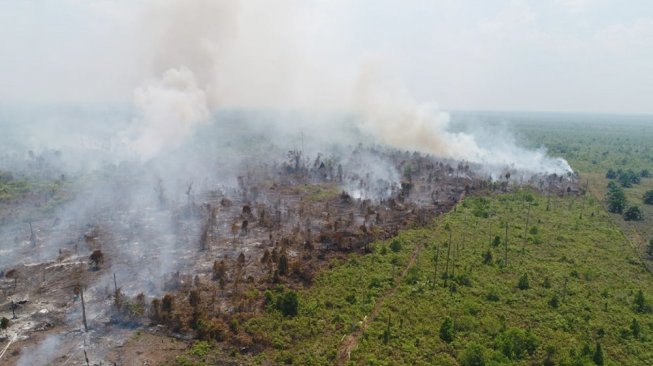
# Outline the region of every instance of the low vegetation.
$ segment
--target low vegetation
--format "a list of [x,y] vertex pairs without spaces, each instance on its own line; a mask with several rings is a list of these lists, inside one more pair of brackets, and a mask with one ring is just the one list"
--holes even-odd
[[[263,364],[331,365],[339,363],[338,354],[349,340],[353,343],[352,351],[344,361],[349,364],[372,365],[414,364],[419,365],[632,365],[653,363],[653,315],[651,311],[653,288],[651,278],[627,240],[604,210],[600,201],[591,197],[552,198],[525,191],[506,195],[468,198],[430,227],[403,231],[393,240],[372,244],[373,253],[362,256],[354,254],[318,275],[312,287],[294,292],[280,287],[266,296],[266,311],[240,325],[240,329],[258,342],[259,348],[252,353],[236,356],[240,363]],[[185,364],[199,364],[216,356],[210,352],[203,356],[191,353],[183,356]]]
[[582,184],[592,194],[605,202],[606,208],[612,213],[611,217],[637,249],[649,269],[653,272],[653,254],[648,251],[649,240],[653,239],[653,198],[653,179],[650,174],[653,169],[653,131],[650,127],[651,116],[606,116],[589,115],[536,117],[525,115],[514,119],[513,127],[535,146],[544,145],[554,155],[562,155],[581,176]]

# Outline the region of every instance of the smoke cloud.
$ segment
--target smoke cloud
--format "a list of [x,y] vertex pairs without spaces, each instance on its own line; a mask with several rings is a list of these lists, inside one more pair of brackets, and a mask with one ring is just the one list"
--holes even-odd
[[361,128],[383,143],[400,149],[417,150],[444,158],[462,160],[479,164],[495,178],[502,169],[510,168],[526,174],[563,174],[573,171],[565,159],[549,157],[544,149],[530,150],[518,146],[512,136],[502,131],[492,133],[479,128],[477,132],[451,132],[451,119],[449,113],[440,110],[436,103],[418,103],[400,86],[391,86],[371,70],[362,74],[359,80],[356,106],[361,117]]
[[167,70],[160,79],[149,81],[135,90],[135,104],[142,115],[136,119],[132,132],[136,137],[131,141],[130,145],[143,160],[148,160],[157,155],[165,148],[177,148],[192,135],[197,125],[208,122],[210,113],[205,91],[198,87],[194,74],[186,66]]
[[19,366],[47,365],[54,361],[57,355],[58,347],[62,344],[61,336],[57,335],[50,335],[38,345],[33,347],[25,348],[21,351],[22,355],[20,359],[17,361],[16,365]]
[[[548,157],[544,150],[529,150],[519,147],[511,136],[497,133],[481,136],[473,131],[453,132],[449,114],[439,109],[435,103],[416,101],[400,81],[390,82],[391,76],[383,74],[380,68],[370,68],[371,58],[363,47],[356,53],[346,52],[338,45],[347,34],[348,24],[343,19],[355,18],[355,9],[343,3],[303,2],[291,0],[259,4],[242,1],[222,1],[189,0],[147,3],[144,22],[146,44],[151,45],[152,73],[162,75],[135,89],[135,104],[141,115],[131,129],[131,146],[144,161],[150,159],[166,148],[176,148],[194,132],[197,126],[209,121],[211,113],[218,108],[263,108],[275,110],[299,109],[320,115],[327,111],[343,111],[352,115],[355,127],[378,142],[400,149],[420,151],[449,159],[463,160],[483,165],[492,174],[508,168],[531,174],[544,173],[564,173],[572,171],[566,161]],[[320,126],[326,119],[313,117],[300,123],[299,128],[308,133],[317,129],[322,140],[341,141],[339,133]],[[331,126],[334,121],[327,121],[325,126]]]

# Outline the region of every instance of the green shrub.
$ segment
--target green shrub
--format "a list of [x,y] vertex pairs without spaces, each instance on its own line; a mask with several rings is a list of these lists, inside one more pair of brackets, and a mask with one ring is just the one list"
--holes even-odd
[[613,182],[609,182],[612,183],[608,185],[609,189],[607,194],[608,210],[613,213],[622,213],[625,208],[627,203],[625,195],[623,189],[617,186]]
[[641,209],[637,206],[631,206],[625,211],[623,216],[625,221],[640,221],[643,219]]
[[493,260],[493,258],[491,250],[488,249],[483,255],[483,264],[491,264]]
[[633,337],[637,339],[640,337],[641,331],[641,327],[638,322],[634,317],[631,324],[631,330]]
[[370,282],[368,286],[368,288],[381,288],[382,286],[381,280],[378,278],[373,278]]
[[278,299],[277,307],[281,311],[284,316],[292,317],[297,315],[298,311],[298,297],[295,291],[288,291],[281,295]]
[[543,288],[549,289],[550,287],[551,289],[551,285],[549,277],[545,277],[543,284],[542,283]]
[[204,341],[197,341],[192,347],[190,351],[191,354],[193,355],[201,358],[205,356],[209,353],[211,349],[211,345],[208,342]]
[[402,245],[400,241],[398,239],[394,239],[391,243],[390,245],[390,249],[394,252],[396,253],[400,251],[402,249]]
[[463,352],[461,356],[460,361],[461,366],[484,366],[488,364],[487,349],[481,345],[474,343],[466,348]]
[[519,279],[517,286],[520,290],[525,290],[530,288],[528,276],[525,272]]
[[555,363],[554,357],[556,353],[556,347],[551,345],[547,347],[545,359],[543,361],[542,365],[545,366],[556,366],[556,361]]
[[602,350],[601,344],[597,342],[595,351],[592,359],[597,366],[603,366],[604,364],[604,358]]
[[469,276],[465,274],[463,274],[455,277],[455,282],[463,286],[471,287],[473,285]]
[[648,312],[649,308],[649,307],[644,296],[643,292],[640,288],[637,293],[635,297],[634,303],[635,307],[635,311],[639,313],[644,313]]
[[409,269],[407,274],[406,277],[406,283],[413,285],[414,285],[419,281],[420,277],[420,270],[418,267],[414,266]]
[[449,317],[446,317],[441,325],[439,334],[441,339],[446,342],[449,343],[453,341],[454,337],[455,330],[454,329],[454,324],[453,320]]
[[505,355],[508,358],[512,360],[521,360],[527,355],[533,355],[537,347],[538,342],[536,337],[529,331],[525,331],[519,328],[510,328],[498,335],[496,341],[496,345],[499,351]]
[[646,204],[652,204],[653,206],[653,190],[650,190],[646,192],[645,193],[643,196],[643,202]]
[[194,363],[186,357],[184,356],[177,356],[175,360],[175,365],[178,366],[194,366]]
[[492,289],[486,296],[486,298],[489,302],[490,301],[496,302],[500,300],[500,298],[498,294],[497,295],[496,290]]
[[230,330],[233,334],[237,334],[239,329],[239,323],[236,319],[232,319],[229,324],[229,328]]

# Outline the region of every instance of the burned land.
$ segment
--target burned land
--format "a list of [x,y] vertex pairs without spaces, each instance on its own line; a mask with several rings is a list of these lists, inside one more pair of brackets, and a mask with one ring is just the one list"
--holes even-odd
[[[228,184],[179,177],[173,192],[160,176],[143,174],[139,164],[118,166],[111,170],[95,171],[90,183],[81,184],[54,170],[44,177],[14,177],[8,172],[2,177],[8,185],[23,180],[26,187],[3,199],[1,238],[4,252],[11,251],[11,259],[1,262],[2,315],[12,324],[3,334],[1,360],[11,363],[51,361],[55,364],[84,363],[87,357],[95,364],[133,364],[134,359],[157,363],[165,358],[166,351],[158,355],[156,342],[170,342],[172,353],[193,339],[213,340],[241,353],[255,354],[271,346],[268,341],[237,327],[269,306],[266,290],[283,287],[289,292],[311,286],[315,275],[353,252],[363,256],[372,251],[371,242],[395,237],[401,230],[424,226],[456,205],[464,196],[487,195],[510,191],[520,186],[529,186],[546,194],[573,195],[580,193],[575,175],[523,175],[506,168],[496,180],[471,163],[379,146],[360,145],[346,148],[340,155],[308,154],[300,149],[287,150],[276,159],[250,161]],[[158,337],[147,351],[121,352],[126,341],[140,332]],[[291,295],[277,304],[283,312],[297,311]],[[31,164],[47,165],[43,157],[30,155]]]

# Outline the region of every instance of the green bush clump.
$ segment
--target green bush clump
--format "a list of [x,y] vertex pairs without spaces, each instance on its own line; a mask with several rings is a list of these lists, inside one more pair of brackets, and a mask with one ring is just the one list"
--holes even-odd
[[463,352],[460,358],[461,366],[484,366],[488,364],[488,355],[487,357],[488,350],[481,345],[474,343],[466,348]]
[[394,253],[398,253],[402,248],[401,242],[399,240],[395,239],[391,242],[390,247],[390,248]]
[[643,219],[641,209],[637,206],[630,206],[624,213],[624,220],[629,221],[640,221]]
[[525,272],[519,279],[517,286],[520,290],[526,290],[530,288],[528,276]]
[[212,347],[211,346],[208,342],[204,341],[197,341],[192,347],[190,351],[191,354],[198,357],[203,357],[207,355],[210,351]]
[[642,199],[645,204],[649,204],[653,205],[653,190],[650,190],[645,192]]
[[533,355],[536,350],[538,345],[538,341],[534,334],[529,331],[525,331],[522,329],[513,327],[499,334],[496,340],[496,348],[508,358],[511,360],[520,360],[527,356]]
[[297,293],[293,291],[288,291],[278,298],[277,307],[280,310],[284,316],[292,317],[297,315],[298,311],[298,307],[299,303]]
[[454,328],[454,324],[453,320],[449,317],[446,317],[441,325],[439,334],[441,339],[446,342],[449,343],[453,341],[455,332]]

